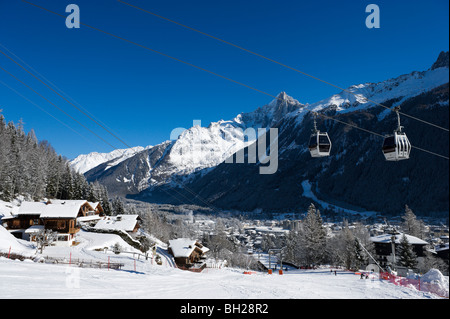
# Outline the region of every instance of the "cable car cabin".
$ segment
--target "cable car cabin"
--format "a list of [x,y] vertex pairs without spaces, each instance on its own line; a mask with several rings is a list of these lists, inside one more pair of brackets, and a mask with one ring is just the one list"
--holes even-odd
[[394,135],[386,136],[384,140],[382,150],[387,161],[397,161],[407,159],[409,159],[411,149],[411,145],[405,133],[401,132],[395,132]]
[[327,133],[320,132],[316,132],[311,135],[309,145],[309,150],[312,157],[323,157],[328,156],[330,155],[331,147],[331,141]]

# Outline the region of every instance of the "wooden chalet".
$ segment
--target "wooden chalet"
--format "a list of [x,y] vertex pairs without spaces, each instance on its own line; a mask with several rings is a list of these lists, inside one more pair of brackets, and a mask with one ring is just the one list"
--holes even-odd
[[183,269],[187,270],[198,269],[203,269],[204,263],[202,263],[205,253],[210,250],[201,244],[197,241],[186,238],[178,238],[180,239],[169,240],[169,253],[173,255],[177,267]]
[[33,241],[36,233],[43,229],[51,230],[58,233],[58,238],[57,242],[62,245],[68,245],[72,244],[75,235],[80,229],[79,218],[85,218],[91,216],[96,216],[100,211],[99,209],[95,210],[86,200],[53,200],[45,202],[23,202],[17,211],[7,218],[1,220],[6,224],[6,228],[17,238]]

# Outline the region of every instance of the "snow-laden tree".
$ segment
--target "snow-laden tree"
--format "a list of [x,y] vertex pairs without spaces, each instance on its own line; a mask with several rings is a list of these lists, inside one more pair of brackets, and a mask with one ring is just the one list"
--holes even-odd
[[301,225],[299,235],[299,242],[301,254],[304,264],[309,265],[316,265],[321,264],[325,260],[326,254],[326,229],[324,228],[322,219],[319,211],[315,207],[311,202],[306,216]]
[[373,256],[374,248],[373,244],[370,240],[370,236],[368,230],[361,224],[352,225],[351,228],[345,219],[344,221],[342,230],[330,239],[328,241],[328,252],[329,262],[334,265],[356,270],[360,269],[371,262],[367,250]]
[[35,234],[35,238],[37,247],[37,251],[42,254],[45,247],[50,246],[57,238],[57,232],[47,229],[42,229]]
[[[25,134],[22,121],[16,125],[12,122],[6,123],[5,118],[0,113],[0,199],[10,201],[19,195],[23,195],[28,200],[41,200],[45,198],[70,199],[86,199],[90,194],[91,187],[83,175],[75,172],[70,167],[68,161],[59,155],[55,151],[47,141],[38,141],[33,130]],[[104,208],[105,212],[110,212],[106,189],[98,189],[96,196]]]
[[404,232],[410,235],[423,239],[423,225],[422,221],[418,220],[413,212],[409,207],[408,205],[405,205],[405,213],[402,217],[403,221],[404,220],[403,224]]
[[124,204],[121,198],[117,197],[115,197],[112,202],[112,214],[115,215],[120,215],[125,214],[125,209]]

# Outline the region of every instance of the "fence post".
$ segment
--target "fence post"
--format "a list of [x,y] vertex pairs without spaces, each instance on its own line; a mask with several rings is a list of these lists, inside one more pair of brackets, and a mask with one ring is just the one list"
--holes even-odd
[[110,264],[110,256],[108,256],[108,270],[109,272]]
[[10,245],[8,255],[8,260],[10,257],[11,247]]
[[72,255],[70,251],[69,263],[69,267],[71,264],[71,255]]

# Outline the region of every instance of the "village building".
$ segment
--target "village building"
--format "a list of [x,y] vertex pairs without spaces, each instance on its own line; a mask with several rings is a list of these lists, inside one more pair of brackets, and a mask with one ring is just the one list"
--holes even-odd
[[[395,234],[390,234],[388,233],[373,237],[370,238],[374,244],[375,248],[375,257],[381,267],[385,268],[388,266],[390,267],[401,268],[396,265],[398,261],[398,247],[402,239],[403,233],[396,232]],[[429,243],[417,237],[405,234],[407,239],[419,261],[425,257],[425,246],[429,245]]]
[[209,249],[198,242],[198,241],[187,238],[177,238],[179,239],[169,240],[169,248],[168,246],[169,253],[173,255],[176,264],[178,268],[187,270],[191,270],[198,269],[201,271],[205,265],[202,261],[204,258],[205,253],[209,251]]
[[443,243],[435,246],[435,251],[437,256],[443,260],[448,264],[449,262],[449,243]]
[[118,230],[126,232],[133,237],[138,234],[138,231],[140,227],[142,220],[139,215],[129,215],[123,214],[125,215],[110,216],[106,216],[102,218],[98,221],[94,227],[94,229],[99,230],[112,230],[110,231]]
[[11,215],[1,219],[8,231],[18,238],[26,240],[35,241],[36,234],[42,230],[50,230],[57,233],[57,241],[53,244],[58,245],[68,246],[72,245],[75,235],[80,229],[80,223],[85,217],[98,218],[98,212],[103,211],[97,208],[97,211],[85,200],[51,200],[44,202],[23,202],[17,211],[11,213]]

